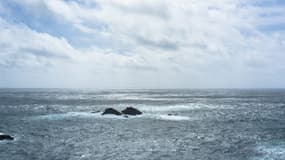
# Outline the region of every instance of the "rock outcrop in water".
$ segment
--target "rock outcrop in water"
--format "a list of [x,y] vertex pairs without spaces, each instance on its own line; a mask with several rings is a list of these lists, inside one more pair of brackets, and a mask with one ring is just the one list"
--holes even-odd
[[0,133],[0,140],[13,140],[15,139],[11,136],[6,134]]
[[122,113],[112,108],[109,108],[105,109],[105,111],[101,114],[104,115],[108,114],[117,115],[122,115]]
[[179,114],[173,113],[168,113],[168,116],[177,116]]
[[116,115],[120,115],[124,114],[124,117],[127,118],[128,118],[128,115],[141,115],[142,113],[142,112],[135,108],[131,107],[128,107],[126,108],[120,112],[112,108],[109,108],[105,109],[105,111],[101,114],[104,115],[109,114]]
[[90,113],[99,113],[101,111],[93,111]]
[[141,115],[142,113],[142,112],[135,108],[131,107],[128,107],[122,111],[123,114],[130,115]]

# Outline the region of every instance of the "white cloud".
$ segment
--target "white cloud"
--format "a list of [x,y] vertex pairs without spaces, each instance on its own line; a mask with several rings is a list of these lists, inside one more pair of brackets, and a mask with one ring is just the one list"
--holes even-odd
[[[137,1],[127,0],[123,1],[115,0],[85,0],[80,3],[73,1],[44,0],[40,1],[32,0],[16,2],[33,10],[38,10],[41,5],[42,11],[56,17],[58,21],[63,21],[78,29],[79,33],[83,35],[88,34],[87,39],[95,38],[103,41],[106,45],[97,44],[95,43],[85,48],[77,48],[69,44],[65,38],[58,38],[45,33],[36,32],[22,24],[9,24],[3,20],[0,25],[1,40],[0,45],[4,52],[1,56],[0,64],[12,63],[27,65],[36,64],[51,63],[60,68],[56,70],[63,72],[68,68],[73,70],[67,72],[79,74],[82,78],[78,81],[85,82],[84,78],[96,80],[97,84],[86,84],[87,86],[126,87],[251,87],[275,87],[275,82],[285,78],[277,75],[284,72],[285,67],[282,60],[285,58],[284,33],[278,30],[271,32],[262,31],[262,27],[283,23],[283,17],[285,16],[284,7],[280,6],[258,6],[242,0],[210,0],[206,1],[188,0],[176,0]],[[64,67],[61,57],[67,57],[72,61]],[[263,78],[270,82],[257,84],[253,82]],[[120,81],[115,85],[112,79]],[[105,81],[101,79],[110,79]]]
[[13,24],[6,21],[0,18],[0,38],[1,36],[0,43],[1,48],[0,61],[0,65],[8,67],[17,67],[21,66],[23,67],[27,66],[31,67],[36,66],[41,66],[45,64],[52,64],[54,60],[59,60],[72,59],[76,54],[76,50],[71,46],[68,43],[64,38],[57,38],[45,33],[40,33],[32,30],[26,26],[22,24]]

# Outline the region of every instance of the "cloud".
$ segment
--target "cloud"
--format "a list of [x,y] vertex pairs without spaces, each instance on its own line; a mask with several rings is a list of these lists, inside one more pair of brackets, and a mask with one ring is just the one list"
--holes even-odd
[[30,29],[26,26],[22,24],[12,24],[0,18],[0,35],[1,39],[0,40],[1,52],[0,56],[1,58],[0,65],[7,66],[15,67],[20,66],[41,66],[42,62],[47,63],[53,63],[53,60],[62,59],[71,59],[76,55],[76,50],[71,46],[68,43],[64,38],[59,38],[51,36],[45,33],[39,33]]
[[[12,22],[11,17],[18,11],[0,2],[0,7],[10,11],[3,11],[0,26],[0,45],[2,53],[0,57],[0,66],[19,66],[23,69],[27,66],[41,66],[52,65],[58,74],[62,72],[78,74],[83,77],[73,84],[84,84],[86,79],[96,79],[97,83],[89,86],[107,86],[112,83],[111,79],[122,79],[120,83],[112,86],[139,87],[168,87],[172,81],[171,87],[266,87],[283,86],[278,82],[285,78],[279,75],[284,72],[285,67],[283,63],[285,47],[284,26],[285,6],[278,3],[267,5],[263,5],[268,1],[222,0],[209,0],[205,1],[187,0],[176,0],[136,1],[128,0],[124,1],[112,0],[71,0],[67,1],[49,0],[27,0],[23,1],[15,0],[10,2],[25,10],[31,16],[35,16],[37,12],[42,18],[28,17],[29,21],[20,16],[20,21]],[[50,21],[57,25],[47,30],[47,26],[40,28],[35,24],[47,24],[39,20],[47,16],[52,17]],[[254,84],[261,79],[267,79],[267,83]]]

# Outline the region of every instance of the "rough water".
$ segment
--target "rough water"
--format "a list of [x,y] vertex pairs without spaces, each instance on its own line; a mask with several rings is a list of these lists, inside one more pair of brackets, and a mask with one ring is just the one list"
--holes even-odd
[[[119,90],[55,89],[0,89],[0,132],[12,135],[16,140],[0,142],[0,160],[99,160],[103,159],[122,160],[146,160],[230,160],[285,160],[285,90],[280,89],[230,90]],[[142,111],[143,115],[126,118],[122,116],[101,115],[103,109],[111,107],[121,110],[128,106],[132,106]]]

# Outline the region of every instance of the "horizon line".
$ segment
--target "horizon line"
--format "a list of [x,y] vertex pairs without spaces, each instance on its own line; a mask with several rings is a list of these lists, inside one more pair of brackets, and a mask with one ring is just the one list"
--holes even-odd
[[91,87],[89,88],[83,87],[0,87],[0,89],[76,89],[74,90],[78,89],[95,90],[224,90],[222,89],[229,90],[231,89],[236,90],[243,90],[254,89],[259,90],[281,89],[285,89],[285,88],[281,87],[228,87],[230,88],[224,87],[220,87],[214,88],[216,87],[202,88],[95,88]]

